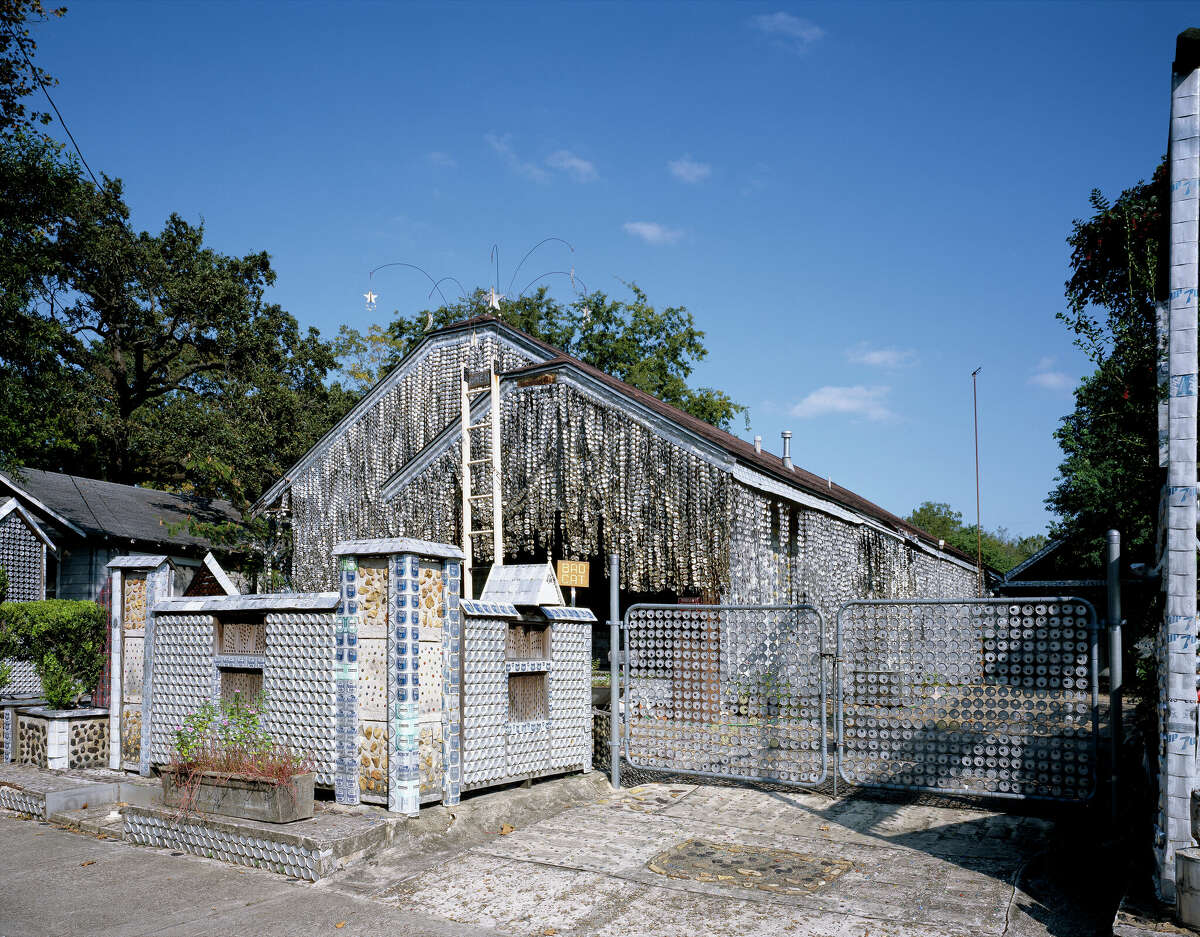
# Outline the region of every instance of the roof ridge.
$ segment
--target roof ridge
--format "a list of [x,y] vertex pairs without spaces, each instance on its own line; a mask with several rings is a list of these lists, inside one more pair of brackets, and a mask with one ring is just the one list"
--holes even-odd
[[[755,450],[751,443],[645,391],[537,337],[498,317],[488,315],[446,325],[443,330],[459,328],[480,319],[493,321],[554,353],[555,357],[547,361],[530,364],[505,372],[505,376],[515,376],[521,373],[548,369],[568,364],[602,377],[606,382],[636,399],[645,398],[673,412],[662,414],[685,425],[692,423],[699,424],[721,438],[708,440],[736,455],[749,458],[782,479],[800,488],[809,487],[816,494],[826,498],[836,488],[850,498],[833,498],[837,503],[865,513],[894,526],[902,533],[907,532],[926,537],[931,545],[936,541],[931,534],[849,489],[835,485],[828,478],[826,486],[822,486],[820,476],[798,466],[788,469],[780,458],[771,453]],[[798,484],[797,473],[811,480],[809,485]],[[947,545],[941,549],[957,555],[962,552]],[[962,558],[971,559],[963,552]]]

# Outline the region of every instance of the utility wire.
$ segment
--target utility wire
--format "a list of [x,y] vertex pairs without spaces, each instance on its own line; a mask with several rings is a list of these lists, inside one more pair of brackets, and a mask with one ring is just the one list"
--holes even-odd
[[14,29],[10,23],[5,22],[5,26],[16,44],[29,68],[30,72],[43,92],[94,184],[99,188],[99,183],[86,160],[81,150],[41,77],[39,71],[33,64],[18,33]]

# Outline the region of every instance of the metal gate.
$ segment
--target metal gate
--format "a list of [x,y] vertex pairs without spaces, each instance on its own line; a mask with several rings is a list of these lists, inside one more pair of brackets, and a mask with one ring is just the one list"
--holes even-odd
[[822,662],[825,650],[823,618],[818,610],[807,605],[773,606],[649,605],[633,605],[626,614],[624,755],[636,767],[692,775],[805,786],[821,783],[828,775],[826,693]]
[[[1094,793],[1098,734],[1098,631],[1094,609],[1084,599],[863,600],[846,603],[837,611],[833,652],[827,654],[824,619],[813,606],[632,606],[625,616],[623,751],[632,766],[680,774],[805,786],[821,784],[829,774],[828,748],[834,748],[834,776],[857,785],[1014,798],[1086,800]],[[827,668],[837,690],[832,699],[827,695]]]
[[1098,729],[1098,635],[1094,608],[1080,599],[855,601],[841,606],[837,622],[838,691],[837,756],[839,776],[856,785],[1017,798],[1085,800],[1094,794]]

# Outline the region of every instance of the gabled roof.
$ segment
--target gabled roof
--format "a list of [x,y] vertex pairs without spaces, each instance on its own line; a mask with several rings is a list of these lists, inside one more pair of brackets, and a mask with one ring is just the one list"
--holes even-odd
[[1044,547],[1013,568],[1003,575],[1003,582],[1017,580],[1030,568],[1038,564],[1056,551],[1066,542],[1065,538],[1050,540]]
[[[759,451],[752,444],[655,397],[492,316],[480,316],[436,330],[431,336],[480,326],[490,322],[539,346],[551,356],[547,360],[507,372],[503,377],[518,379],[566,368],[585,374],[686,429],[730,454],[736,459],[789,485],[806,491],[823,500],[834,502],[882,523],[900,533],[936,546],[937,540],[923,530],[857,494],[797,466],[789,469],[780,457],[766,451]],[[969,562],[973,559],[947,545],[942,551]]]
[[[331,431],[258,501],[256,510],[280,496],[289,481],[355,417],[371,405],[409,368],[428,344],[442,341],[451,336],[481,328],[493,329],[541,361],[504,373],[505,381],[518,381],[554,371],[567,370],[603,387],[686,432],[688,436],[725,455],[727,464],[743,465],[755,477],[769,476],[784,495],[811,505],[813,500],[838,506],[897,535],[974,568],[974,559],[948,545],[939,549],[937,540],[926,532],[859,495],[801,468],[788,468],[779,456],[755,449],[753,445],[639,389],[491,315],[479,315],[429,332]],[[385,497],[394,492],[407,476],[452,434],[458,421],[454,421],[437,435],[384,485],[381,494]]]
[[9,497],[0,501],[0,521],[10,514],[20,517],[34,535],[39,539],[54,553],[58,553],[58,548],[49,538],[37,522],[15,497]]
[[198,552],[211,546],[207,540],[189,533],[185,526],[172,533],[171,525],[185,525],[190,520],[212,523],[236,521],[241,517],[229,502],[173,493],[35,469],[21,469],[20,480],[0,475],[0,490],[7,489],[37,513],[79,535],[142,544],[166,544]]

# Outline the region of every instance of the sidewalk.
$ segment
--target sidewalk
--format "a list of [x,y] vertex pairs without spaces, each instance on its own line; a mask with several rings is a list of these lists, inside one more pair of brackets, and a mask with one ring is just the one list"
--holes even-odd
[[1103,877],[1108,865],[1086,834],[1090,818],[1081,811],[1041,808],[1000,811],[912,797],[858,793],[843,798],[703,785],[654,784],[614,793],[595,774],[483,794],[453,809],[432,808],[398,830],[393,845],[310,886],[274,874],[56,828],[43,822],[0,816],[0,935],[275,934],[479,934],[632,937],[710,934],[806,937],[966,937],[970,935],[1090,935],[1109,932],[1119,891]]

